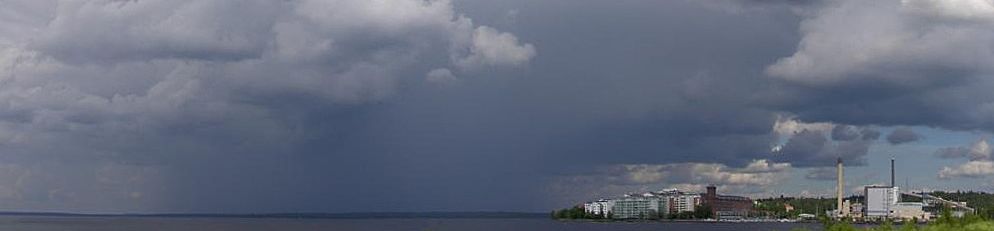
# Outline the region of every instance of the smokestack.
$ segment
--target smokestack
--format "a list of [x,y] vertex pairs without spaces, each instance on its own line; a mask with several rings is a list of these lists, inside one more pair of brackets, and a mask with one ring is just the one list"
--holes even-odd
[[846,213],[843,207],[844,185],[843,163],[841,158],[837,158],[837,163],[837,217],[843,217]]
[[895,160],[893,157],[891,160],[891,187],[896,187],[895,180]]

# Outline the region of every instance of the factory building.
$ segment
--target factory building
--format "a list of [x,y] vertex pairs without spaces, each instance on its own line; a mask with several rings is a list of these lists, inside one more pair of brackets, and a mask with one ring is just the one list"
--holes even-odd
[[864,189],[864,194],[866,199],[865,216],[868,218],[884,218],[892,216],[892,212],[895,206],[898,202],[900,198],[899,193],[899,188],[890,186],[866,186]]
[[920,221],[925,221],[929,220],[931,214],[923,210],[926,204],[919,202],[898,202],[891,207],[892,217],[897,219],[904,220],[911,220],[916,219]]
[[848,211],[848,217],[854,219],[862,219],[863,217],[863,209],[864,207],[862,203],[856,202],[852,202],[849,200],[845,200],[843,208]]
[[901,193],[899,187],[895,186],[895,160],[891,158],[891,185],[887,186],[868,186],[864,187],[865,203],[864,214],[864,218],[868,220],[894,219],[901,220],[914,220],[925,221],[929,220],[932,214],[924,210],[927,204],[920,202],[901,202]]
[[748,216],[753,207],[753,201],[749,198],[745,197],[720,195],[716,193],[716,187],[712,185],[707,187],[707,192],[703,198],[703,204],[709,206],[715,218],[722,219],[741,219]]

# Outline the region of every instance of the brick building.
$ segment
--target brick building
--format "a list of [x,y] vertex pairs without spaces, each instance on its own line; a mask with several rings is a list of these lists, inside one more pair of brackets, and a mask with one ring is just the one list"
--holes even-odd
[[716,186],[707,186],[707,191],[703,197],[703,205],[710,207],[712,213],[715,218],[722,219],[740,219],[748,216],[753,207],[753,201],[747,197],[720,195],[716,193]]

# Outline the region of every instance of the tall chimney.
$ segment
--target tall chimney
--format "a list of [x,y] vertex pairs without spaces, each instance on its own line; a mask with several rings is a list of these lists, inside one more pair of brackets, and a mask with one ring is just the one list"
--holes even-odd
[[843,207],[844,185],[843,163],[841,158],[837,158],[837,163],[837,217],[842,217],[846,214]]
[[891,160],[891,187],[896,187],[895,180],[895,160],[893,157]]

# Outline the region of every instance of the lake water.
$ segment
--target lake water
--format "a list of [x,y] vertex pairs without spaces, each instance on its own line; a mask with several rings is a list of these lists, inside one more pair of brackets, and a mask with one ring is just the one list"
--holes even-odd
[[602,223],[580,222],[563,222],[547,219],[299,219],[255,218],[167,218],[145,217],[66,217],[0,216],[0,230],[46,231],[65,230],[98,231],[133,230],[152,231],[156,230],[167,231],[194,231],[198,230],[211,231],[230,230],[234,231],[295,230],[373,231],[388,231],[392,230],[407,231],[503,231],[511,230],[522,231],[540,231],[551,230],[590,231],[598,230],[611,231],[669,230],[700,231],[710,230],[723,231],[740,231],[747,230],[778,231],[804,227],[810,230],[822,230],[818,224],[806,223],[699,223],[669,222],[620,222]]

